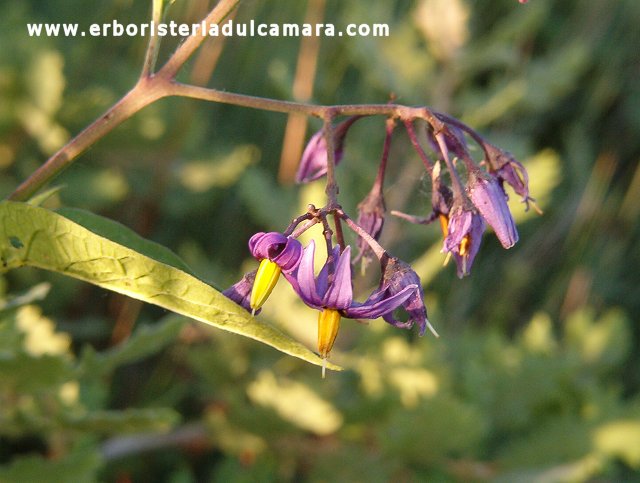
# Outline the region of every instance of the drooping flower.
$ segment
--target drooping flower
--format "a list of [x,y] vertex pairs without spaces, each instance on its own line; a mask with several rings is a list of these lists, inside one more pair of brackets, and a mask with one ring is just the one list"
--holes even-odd
[[452,254],[456,262],[457,268],[457,274],[460,279],[469,274],[472,265],[480,246],[485,226],[483,219],[475,210],[466,208],[461,204],[452,209],[448,222],[443,245],[443,251]]
[[354,302],[353,297],[350,256],[350,247],[346,247],[340,255],[340,247],[335,247],[332,254],[322,268],[316,277],[314,273],[314,264],[315,244],[312,240],[305,249],[296,272],[295,282],[292,286],[306,305],[321,311],[318,320],[318,351],[323,358],[327,357],[333,346],[338,330],[341,317],[373,319],[386,315],[394,310],[412,296],[420,287],[415,284],[409,284],[394,293],[377,291],[363,303]]
[[528,210],[530,202],[535,206],[535,200],[530,196],[529,189],[529,179],[528,174],[524,166],[509,153],[488,143],[484,146],[487,153],[487,161],[490,171],[496,178],[504,190],[504,182],[512,187],[516,194],[522,197],[522,202],[526,203],[526,210]]
[[260,308],[268,298],[282,273],[289,279],[298,265],[302,254],[302,245],[295,239],[276,232],[265,233],[261,232],[252,236],[249,242],[249,250],[255,258],[261,261],[255,277],[249,305],[254,312]]
[[[320,178],[327,174],[327,147],[324,128],[311,137],[302,155],[300,163],[295,178],[297,183],[306,183]],[[362,116],[354,116],[338,124],[334,129],[334,157],[336,167],[342,159],[344,152],[344,141],[348,130],[354,122]]]
[[511,248],[518,240],[518,233],[514,221],[507,204],[507,200],[504,191],[493,176],[484,174],[479,171],[472,171],[469,175],[467,191],[469,197],[486,222],[493,228],[499,240],[504,248]]
[[403,328],[410,328],[415,324],[419,326],[421,336],[424,334],[427,328],[437,337],[439,336],[430,323],[427,317],[427,313],[423,298],[420,279],[416,272],[406,263],[395,257],[386,257],[383,261],[382,266],[383,272],[379,288],[369,298],[365,303],[375,303],[378,299],[388,298],[400,293],[408,287],[417,287],[405,301],[401,303],[402,308],[408,313],[408,321],[402,322],[395,318],[392,311],[382,315],[382,318],[388,323],[396,327]]

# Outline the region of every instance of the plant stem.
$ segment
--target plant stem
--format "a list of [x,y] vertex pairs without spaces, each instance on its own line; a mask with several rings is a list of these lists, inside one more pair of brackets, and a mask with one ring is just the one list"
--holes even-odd
[[414,129],[412,120],[405,120],[404,123],[411,142],[415,150],[418,154],[425,168],[430,175],[433,169],[433,165],[426,154],[424,150],[420,144]]
[[[155,32],[149,36],[149,40],[145,54],[145,57],[140,77],[145,78],[153,75],[156,63],[160,45],[160,37],[158,37]],[[152,9],[152,21],[155,25],[159,24],[162,18],[162,14],[163,0],[153,0]]]
[[[184,64],[207,37],[206,32],[199,32],[198,35],[191,35],[183,42],[160,70],[157,75],[168,79],[174,79]],[[203,21],[206,25],[219,24],[227,17],[241,0],[220,0]]]
[[355,222],[342,210],[338,210],[338,216],[345,221],[348,226],[359,236],[363,238],[369,245],[371,249],[378,259],[381,260],[386,256],[386,252],[382,246],[365,230],[359,225]]
[[9,196],[9,200],[20,201],[25,201],[66,168],[73,163],[75,158],[117,126],[147,105],[163,97],[162,91],[154,87],[148,78],[142,78],[135,87],[114,105],[104,114],[88,126],[50,158],[26,180]]
[[390,149],[393,131],[395,127],[395,118],[387,118],[385,126],[385,137],[381,159],[377,174],[371,192],[375,192],[379,194],[382,194],[384,182]]
[[330,110],[326,112],[324,119],[324,136],[326,144],[327,160],[327,181],[325,190],[328,200],[328,209],[334,209],[337,205],[337,197],[339,190],[335,176],[335,141],[334,137],[333,116],[332,112]]

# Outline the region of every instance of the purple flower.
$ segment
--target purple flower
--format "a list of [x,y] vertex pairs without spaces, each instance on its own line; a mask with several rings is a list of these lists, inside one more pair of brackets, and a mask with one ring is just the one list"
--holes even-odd
[[[311,137],[303,153],[295,178],[297,183],[306,183],[320,178],[327,173],[327,149],[324,128]],[[344,151],[344,141],[348,130],[355,121],[362,116],[354,116],[338,124],[334,129],[334,157],[336,167],[342,159]]]
[[282,272],[288,280],[292,277],[292,273],[298,265],[302,252],[302,245],[296,240],[276,232],[265,233],[261,232],[252,236],[249,242],[249,248],[252,255],[261,262],[257,270],[245,275],[241,280],[223,292],[223,294],[246,309],[251,311],[254,316],[268,298],[276,284]]
[[302,246],[299,241],[293,238],[287,237],[280,233],[276,232],[259,232],[252,236],[249,241],[249,248],[252,255],[258,260],[268,259],[278,265],[285,274],[290,273],[296,268],[300,260],[303,251]]
[[518,240],[518,233],[513,219],[508,207],[506,195],[493,176],[477,172],[472,171],[469,176],[467,191],[471,200],[484,219],[494,230],[503,247],[508,249],[514,245]]
[[335,247],[332,253],[316,278],[314,274],[314,261],[315,245],[313,240],[305,249],[296,273],[296,280],[292,285],[305,304],[320,311],[318,322],[318,351],[322,357],[326,358],[331,350],[338,331],[341,316],[357,319],[361,318],[372,319],[389,314],[399,306],[408,300],[420,289],[418,284],[410,284],[390,290],[385,286],[383,290],[376,291],[363,303],[353,302],[350,255],[350,246],[340,254],[340,247]]
[[374,303],[379,299],[389,298],[401,293],[409,287],[415,287],[409,296],[401,305],[408,314],[408,319],[405,323],[394,318],[392,310],[382,316],[386,322],[396,327],[405,328],[410,328],[415,324],[419,325],[421,337],[425,332],[427,327],[438,338],[438,334],[428,321],[426,308],[424,303],[420,279],[414,270],[406,263],[395,257],[387,257],[383,262],[383,273],[379,289],[371,295],[365,303]]
[[[392,311],[410,297],[413,291],[418,290],[418,285],[410,285],[393,294],[372,295],[365,303],[353,302],[350,255],[350,247],[346,247],[342,254],[339,253],[339,247],[334,247],[333,254],[333,260],[328,260],[323,267],[317,277],[314,274],[314,262],[315,244],[312,240],[309,245],[305,248],[297,270],[296,283],[292,285],[305,304],[313,308],[320,310],[329,308],[338,310],[344,316],[350,318],[359,318],[374,319]],[[332,261],[334,265],[333,278],[329,280],[329,265]]]
[[474,210],[465,209],[461,206],[452,210],[448,223],[443,246],[443,251],[452,254],[456,262],[457,268],[457,274],[459,278],[468,275],[481,243],[482,237],[485,227],[482,217]]
[[529,194],[529,181],[528,174],[523,165],[519,162],[509,153],[487,143],[485,147],[487,154],[487,159],[491,173],[495,176],[502,188],[505,182],[511,186],[517,195],[522,196],[522,202],[526,203],[526,208],[528,211],[529,203],[535,201]]
[[[253,311],[250,303],[250,299],[256,275],[257,269],[244,275],[241,280],[221,293],[225,296],[244,308],[246,311]],[[254,311],[255,314],[259,313],[261,309],[259,308]]]
[[[374,186],[370,193],[358,204],[358,215],[357,224],[363,228],[376,242],[379,238],[384,224],[385,206],[383,195],[379,188]],[[365,258],[371,253],[369,245],[362,237],[358,237],[357,243],[359,250],[358,258],[365,256]]]

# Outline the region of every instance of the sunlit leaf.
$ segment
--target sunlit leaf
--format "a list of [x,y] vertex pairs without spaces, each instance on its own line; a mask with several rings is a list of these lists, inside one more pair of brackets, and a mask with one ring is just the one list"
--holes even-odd
[[[0,254],[5,270],[25,266],[30,266],[55,271],[164,308],[200,321],[221,329],[255,339],[288,354],[321,366],[323,361],[307,348],[274,328],[255,319],[212,287],[179,269],[160,262],[101,236],[56,213],[26,204],[5,201],[0,206],[0,217],[3,221],[0,227]],[[24,246],[18,249],[9,241],[11,237],[17,238]],[[326,367],[337,368],[330,364]]]

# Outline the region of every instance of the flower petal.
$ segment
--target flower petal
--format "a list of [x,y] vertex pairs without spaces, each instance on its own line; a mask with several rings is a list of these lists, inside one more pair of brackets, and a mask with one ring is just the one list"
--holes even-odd
[[504,248],[511,248],[518,240],[518,233],[513,219],[508,207],[504,191],[499,185],[495,178],[472,173],[469,180],[468,192],[471,200],[485,220],[494,230],[499,240]]
[[336,267],[333,281],[330,285],[323,299],[323,304],[325,307],[339,309],[341,310],[346,309],[351,305],[353,297],[352,286],[351,271],[350,248],[348,245],[339,257]]
[[[250,297],[252,291],[257,270],[251,272],[244,275],[241,280],[222,292],[224,296],[225,296],[248,311],[251,312]],[[257,309],[254,314],[260,313],[260,309]]]
[[272,257],[277,256],[283,249],[287,241],[287,237],[277,232],[267,232],[269,233],[259,232],[252,236],[249,241],[249,247],[250,251],[255,258],[259,260],[266,259],[272,259]]
[[270,259],[279,266],[280,266],[283,271],[287,272],[291,272],[297,267],[302,255],[302,246],[298,240],[288,237],[287,236],[285,245],[281,252],[272,258]]
[[[374,319],[384,315],[390,313],[412,296],[418,289],[417,285],[412,284],[407,286],[397,293],[380,299],[377,292],[373,294],[364,304],[357,306],[353,306],[343,311],[345,315],[350,318],[359,318]],[[372,303],[372,299],[377,301]]]
[[297,292],[306,304],[318,309],[322,308],[322,300],[318,295],[315,276],[314,275],[314,262],[315,244],[313,239],[304,250],[297,271]]

